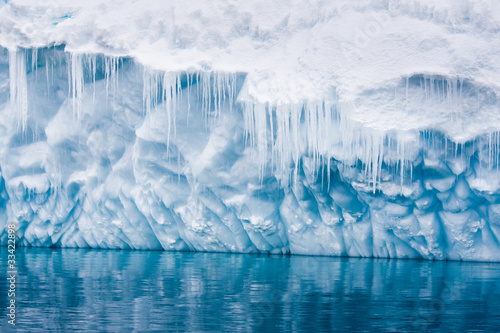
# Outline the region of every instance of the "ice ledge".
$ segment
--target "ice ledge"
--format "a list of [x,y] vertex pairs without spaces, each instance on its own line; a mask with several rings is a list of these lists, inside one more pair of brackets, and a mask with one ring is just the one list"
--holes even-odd
[[169,72],[191,71],[238,72],[246,73],[250,94],[257,102],[275,104],[296,104],[304,101],[325,99],[333,86],[348,101],[354,101],[367,91],[395,83],[402,78],[411,77],[413,73],[439,75],[450,78],[459,76],[498,92],[500,87],[500,48],[499,27],[500,7],[492,1],[469,0],[459,4],[451,0],[428,1],[418,0],[405,3],[390,0],[353,2],[349,0],[305,5],[299,0],[294,1],[214,2],[193,1],[188,6],[182,1],[171,1],[167,7],[163,2],[148,0],[139,4],[134,1],[113,1],[103,4],[99,1],[66,0],[58,1],[13,0],[0,9],[0,45],[11,50],[21,47],[28,49],[65,44],[69,52],[80,54],[104,54],[110,57],[131,57],[146,67]]

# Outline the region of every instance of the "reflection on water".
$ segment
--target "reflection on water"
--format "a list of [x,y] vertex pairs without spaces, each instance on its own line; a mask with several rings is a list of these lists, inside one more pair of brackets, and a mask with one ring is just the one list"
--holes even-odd
[[[18,248],[17,315],[17,331],[35,332],[44,331],[118,332],[141,331],[235,332],[364,331],[393,332],[410,331],[500,331],[500,264],[339,258],[324,257],[239,255],[227,254],[153,252],[94,250]],[[0,275],[1,327],[3,332],[9,331],[6,317],[7,295],[6,267],[7,249],[1,247],[2,269]]]

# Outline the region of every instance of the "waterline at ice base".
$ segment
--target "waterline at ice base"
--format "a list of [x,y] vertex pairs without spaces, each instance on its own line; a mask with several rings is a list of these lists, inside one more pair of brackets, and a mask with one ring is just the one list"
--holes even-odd
[[174,0],[169,7],[158,1],[134,2],[61,1],[47,2],[25,0],[0,3],[0,241],[7,245],[9,221],[17,223],[17,243],[22,246],[196,251],[481,261],[500,261],[500,64],[500,5],[492,1],[359,1],[311,2],[309,7],[294,1],[210,2],[194,1],[188,6]]

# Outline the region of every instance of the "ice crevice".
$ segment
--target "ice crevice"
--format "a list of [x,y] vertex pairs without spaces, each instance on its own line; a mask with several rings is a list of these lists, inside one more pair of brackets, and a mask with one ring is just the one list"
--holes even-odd
[[18,220],[20,245],[268,253],[282,253],[492,261],[500,261],[500,175],[499,162],[500,126],[493,121],[499,103],[494,89],[470,79],[425,73],[412,73],[387,82],[385,86],[366,89],[353,98],[334,86],[321,98],[292,102],[265,101],[252,94],[252,84],[257,84],[251,73],[193,70],[165,71],[145,66],[133,58],[65,51],[63,46],[2,51],[0,59],[9,86],[0,85],[1,139],[0,215],[5,217],[0,224],[2,244],[7,241],[6,221]]

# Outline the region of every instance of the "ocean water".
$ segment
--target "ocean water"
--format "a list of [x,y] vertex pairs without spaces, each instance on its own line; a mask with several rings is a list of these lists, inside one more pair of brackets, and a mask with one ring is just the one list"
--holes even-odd
[[7,273],[7,248],[0,249],[2,263],[0,275],[1,332],[306,332],[500,332],[500,263],[445,262],[294,256],[238,255],[233,254],[33,248],[17,248],[16,313],[15,331],[7,321],[8,288]]

